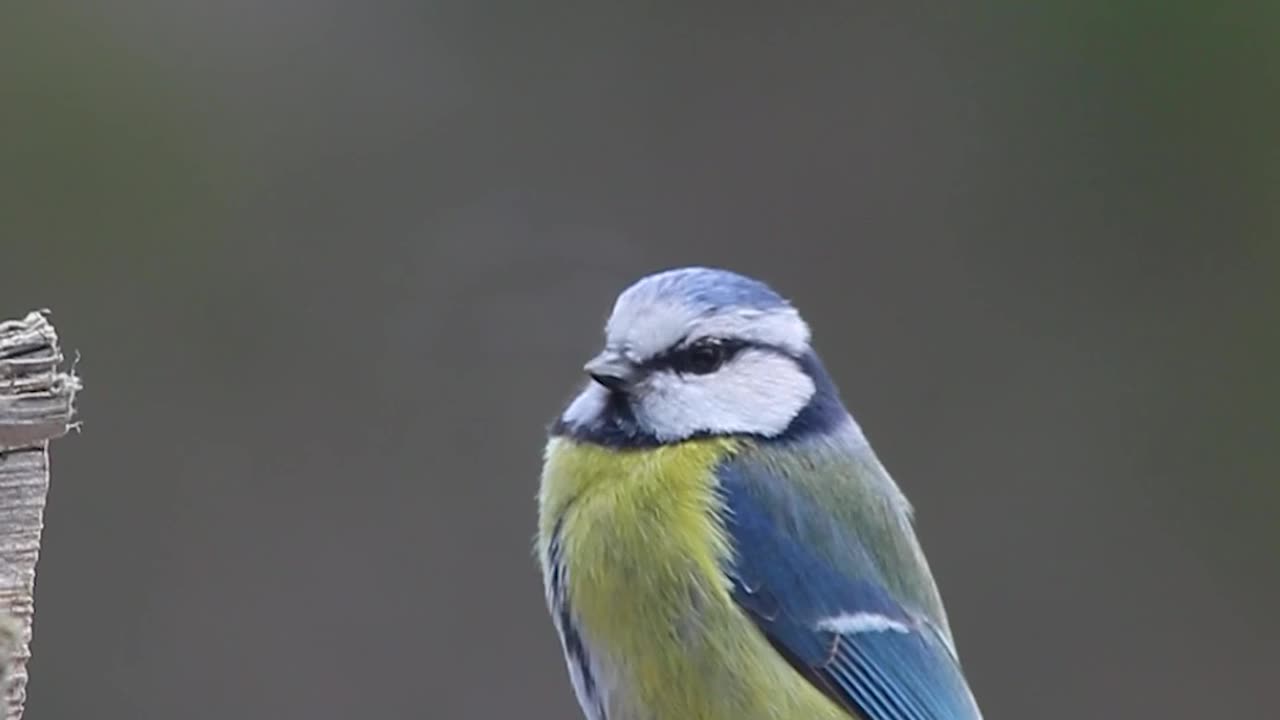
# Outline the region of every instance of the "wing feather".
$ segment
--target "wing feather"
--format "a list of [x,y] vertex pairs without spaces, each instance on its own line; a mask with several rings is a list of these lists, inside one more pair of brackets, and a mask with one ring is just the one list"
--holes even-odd
[[[736,553],[729,569],[735,601],[798,672],[855,717],[870,720],[980,720],[981,716],[951,649],[926,616],[896,600],[871,566],[855,563],[838,568],[797,534],[797,525],[772,510],[747,483],[760,481],[758,471],[746,476],[729,464],[718,469],[726,508],[725,522]],[[785,513],[824,513],[824,508],[806,505],[803,498],[788,498]],[[850,557],[869,557],[865,549],[852,547]],[[851,533],[841,541],[854,545],[859,540]]]

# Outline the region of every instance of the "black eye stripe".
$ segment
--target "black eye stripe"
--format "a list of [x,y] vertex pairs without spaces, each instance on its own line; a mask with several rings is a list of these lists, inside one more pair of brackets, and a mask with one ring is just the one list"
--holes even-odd
[[690,374],[707,374],[718,369],[744,349],[754,345],[742,340],[715,338],[702,338],[688,344],[677,346],[649,360],[645,365],[653,369],[668,369]]

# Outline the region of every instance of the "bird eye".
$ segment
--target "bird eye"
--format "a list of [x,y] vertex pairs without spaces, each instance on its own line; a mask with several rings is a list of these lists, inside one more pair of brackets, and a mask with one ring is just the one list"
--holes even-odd
[[679,372],[703,375],[711,373],[721,367],[728,358],[731,350],[723,343],[715,340],[707,339],[698,341],[677,353],[673,360],[674,369]]

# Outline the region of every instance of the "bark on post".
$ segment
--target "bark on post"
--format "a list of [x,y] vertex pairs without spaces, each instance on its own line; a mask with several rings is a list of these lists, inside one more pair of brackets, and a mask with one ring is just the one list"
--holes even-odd
[[72,425],[73,399],[81,384],[72,371],[63,369],[63,359],[54,328],[41,313],[32,312],[21,320],[0,322],[0,656],[5,692],[4,720],[19,720],[26,698],[27,671],[34,605],[33,596],[35,569],[39,550],[43,515],[49,483],[48,441],[64,434]]

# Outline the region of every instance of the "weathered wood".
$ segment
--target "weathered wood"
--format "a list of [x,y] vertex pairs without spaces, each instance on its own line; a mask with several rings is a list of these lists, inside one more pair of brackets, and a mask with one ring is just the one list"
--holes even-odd
[[33,597],[35,570],[39,550],[43,515],[49,484],[48,441],[65,434],[72,424],[74,398],[81,385],[72,371],[63,370],[63,358],[54,328],[41,313],[32,312],[23,320],[0,322],[0,662],[0,676],[5,684],[5,720],[18,720],[22,714],[26,694],[27,672],[34,606]]

